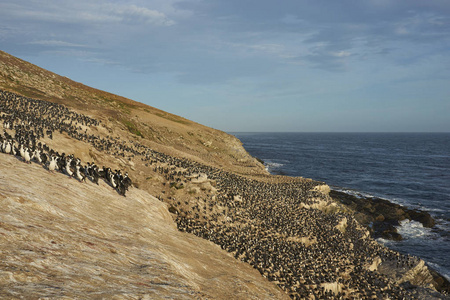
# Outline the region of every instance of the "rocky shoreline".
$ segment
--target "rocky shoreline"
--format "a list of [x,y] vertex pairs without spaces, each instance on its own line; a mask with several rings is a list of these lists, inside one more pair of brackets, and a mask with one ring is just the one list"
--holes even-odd
[[331,190],[330,192],[330,196],[355,212],[355,217],[359,223],[367,227],[373,238],[381,238],[398,241],[404,239],[397,231],[396,226],[400,226],[400,222],[407,219],[419,222],[425,227],[432,228],[436,223],[432,216],[429,213],[422,211],[410,209],[401,205],[393,203],[385,199],[370,197],[358,197],[342,192]]
[[[335,190],[331,190],[330,195],[333,199],[339,202],[354,212],[355,219],[361,224],[366,227],[374,239],[380,238],[397,241],[404,239],[398,232],[397,228],[404,219],[420,222],[425,227],[430,228],[434,227],[436,223],[433,217],[427,212],[408,208],[404,206],[388,201],[389,200],[373,197],[359,197]],[[450,293],[450,282],[436,271],[429,267],[432,276],[436,284],[435,287],[438,291]]]

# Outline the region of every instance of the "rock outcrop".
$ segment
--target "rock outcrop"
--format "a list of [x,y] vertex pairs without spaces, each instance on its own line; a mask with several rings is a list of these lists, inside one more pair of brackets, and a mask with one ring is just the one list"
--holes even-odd
[[407,220],[405,219],[412,220],[422,223],[424,227],[432,228],[435,224],[435,221],[429,213],[421,211],[409,209],[403,206],[388,201],[388,200],[377,198],[358,197],[341,192],[334,190],[330,191],[330,196],[355,212],[356,219],[362,224],[368,227],[374,238],[382,237],[382,238],[394,240],[400,240],[402,239],[401,235],[397,232],[396,226],[400,226],[400,221]]

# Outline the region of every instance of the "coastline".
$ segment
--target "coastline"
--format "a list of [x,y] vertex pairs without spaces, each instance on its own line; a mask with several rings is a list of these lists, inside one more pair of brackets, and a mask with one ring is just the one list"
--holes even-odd
[[[377,239],[382,239],[394,241],[400,241],[404,239],[397,229],[402,224],[399,222],[407,220],[419,222],[424,227],[429,228],[433,228],[436,223],[435,219],[427,212],[416,209],[411,209],[403,205],[398,204],[382,198],[365,196],[359,194],[358,196],[330,188],[328,194],[335,202],[345,206],[346,210],[349,210],[354,217],[356,221],[366,228],[370,234],[371,238],[378,242]],[[425,262],[427,268],[433,278],[433,286],[437,291],[446,295],[450,295],[450,282],[447,278],[434,268]],[[266,170],[270,173],[269,167],[262,158],[254,157],[259,161],[266,166]]]
[[[405,206],[393,203],[385,199],[351,195],[347,193],[335,190],[330,190],[330,197],[340,203],[353,212],[355,219],[369,231],[372,238],[376,239],[381,238],[388,240],[399,241],[403,238],[396,228],[401,226],[400,222],[406,220],[415,221],[421,223],[424,227],[431,228],[436,224],[435,220],[429,213],[415,209],[410,209]],[[428,264],[427,265],[436,284],[435,287],[440,293],[444,292],[450,295],[450,283],[448,279]]]
[[423,212],[428,212],[436,220],[436,226],[430,227],[423,226],[421,222],[405,220],[390,225],[391,228],[398,228],[397,232],[392,231],[393,235],[398,234],[400,241],[378,238],[377,241],[402,253],[408,253],[422,258],[447,278],[450,279],[450,265],[447,254],[450,249],[450,241],[448,237],[450,230],[450,204],[448,200],[450,191],[448,185],[450,178],[448,161],[450,140],[450,134],[432,133],[423,134],[405,133],[297,133],[235,133],[251,154],[264,160],[266,168],[274,175],[299,176],[323,181],[330,185],[331,189],[362,197],[386,199],[391,202],[402,205],[412,210],[418,209]]
[[393,203],[388,200],[375,197],[359,197],[343,192],[335,190],[331,190],[330,195],[333,199],[337,200],[355,212],[355,217],[360,223],[368,228],[374,238],[381,238],[398,241],[404,239],[398,232],[396,227],[400,226],[400,222],[405,220],[420,222],[424,227],[431,228],[437,223],[429,213],[415,209],[410,209],[405,206]]

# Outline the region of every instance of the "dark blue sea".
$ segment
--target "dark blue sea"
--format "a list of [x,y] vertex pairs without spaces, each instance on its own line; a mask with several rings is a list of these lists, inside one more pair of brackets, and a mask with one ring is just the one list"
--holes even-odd
[[403,221],[398,230],[405,240],[396,242],[379,239],[381,243],[400,252],[418,256],[450,280],[450,133],[232,133],[242,141],[246,150],[252,155],[263,160],[268,170],[273,174],[304,177],[326,182],[332,189],[359,196],[383,198],[408,207],[428,212],[435,218],[437,225],[431,229],[422,227],[422,223]]

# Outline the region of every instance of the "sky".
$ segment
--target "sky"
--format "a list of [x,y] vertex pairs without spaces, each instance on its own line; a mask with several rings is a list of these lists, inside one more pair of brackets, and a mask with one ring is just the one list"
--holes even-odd
[[46,69],[87,85],[132,99],[226,132],[450,132],[450,1],[446,0],[239,0],[76,0],[1,0],[0,5],[0,49]]

